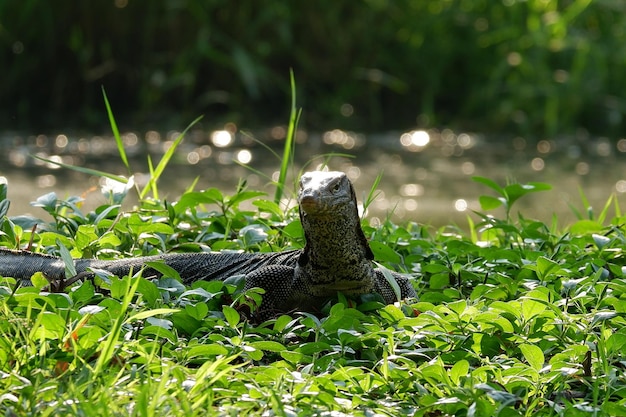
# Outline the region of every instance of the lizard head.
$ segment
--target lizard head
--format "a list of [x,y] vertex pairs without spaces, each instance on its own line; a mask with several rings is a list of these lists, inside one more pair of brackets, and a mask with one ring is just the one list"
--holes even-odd
[[320,228],[326,224],[328,228],[336,228],[338,223],[340,229],[348,225],[354,225],[342,235],[338,229],[338,239],[352,239],[364,247],[366,259],[373,259],[373,255],[361,227],[357,204],[356,194],[352,184],[345,173],[333,171],[328,172],[320,171],[304,173],[300,178],[298,197],[300,215],[307,239],[307,247],[304,252],[304,256],[300,259],[301,263],[306,262],[308,250],[310,244],[306,224],[313,222]]
[[352,206],[358,218],[358,212],[355,193],[353,187],[346,174],[339,172],[332,172],[316,171],[303,174],[300,180],[298,196],[298,200],[302,215],[315,217],[320,216],[336,216],[347,206]]

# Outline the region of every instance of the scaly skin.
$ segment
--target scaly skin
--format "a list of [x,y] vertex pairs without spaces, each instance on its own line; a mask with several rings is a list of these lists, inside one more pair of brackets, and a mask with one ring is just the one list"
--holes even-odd
[[[168,254],[111,261],[87,260],[75,260],[76,272],[89,275],[89,269],[103,269],[120,276],[126,275],[132,270],[137,270],[148,262],[161,260],[179,272],[185,284],[200,280],[223,280],[234,275],[245,274],[245,289],[259,287],[265,290],[261,309],[263,315],[294,310],[318,311],[327,299],[334,297],[338,291],[350,296],[369,293],[379,293],[388,304],[397,301],[396,294],[381,270],[373,267],[373,255],[361,228],[354,189],[346,175],[340,172],[317,172],[304,173],[301,179],[298,199],[302,224],[305,233],[306,247],[302,250],[268,253],[243,253],[221,252],[177,254]],[[27,280],[37,271],[42,271],[52,282],[62,282],[65,278],[65,268],[61,258],[22,251],[0,249],[0,275]],[[417,297],[415,291],[407,278],[391,271],[399,287],[401,298]],[[147,268],[143,276],[158,273]]]

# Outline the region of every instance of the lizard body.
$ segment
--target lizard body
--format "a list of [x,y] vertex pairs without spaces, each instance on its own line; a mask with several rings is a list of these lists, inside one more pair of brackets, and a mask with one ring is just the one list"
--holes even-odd
[[[177,271],[186,285],[199,280],[222,280],[235,275],[245,274],[245,289],[259,287],[265,290],[261,309],[265,311],[286,311],[297,309],[308,311],[316,311],[322,306],[324,301],[340,292],[350,295],[379,293],[387,304],[398,300],[392,287],[381,270],[372,265],[373,256],[360,224],[355,193],[352,184],[344,173],[318,171],[302,174],[298,199],[301,220],[306,240],[305,249],[280,252],[261,253],[213,252],[157,255],[108,261],[87,259],[78,259],[74,261],[77,273],[87,274],[89,270],[102,269],[119,276],[127,275],[131,270],[139,270],[147,262],[162,261]],[[19,250],[0,249],[0,275],[28,281],[34,273],[41,271],[51,280],[65,280],[65,266],[61,258]],[[415,291],[407,278],[394,272],[390,272],[399,286],[401,298],[416,297]]]

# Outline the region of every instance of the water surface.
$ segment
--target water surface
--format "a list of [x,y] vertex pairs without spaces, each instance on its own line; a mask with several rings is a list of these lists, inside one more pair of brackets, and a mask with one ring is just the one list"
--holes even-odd
[[[585,212],[580,196],[581,190],[598,213],[613,193],[623,205],[626,189],[626,139],[611,141],[582,134],[538,141],[517,137],[486,138],[482,135],[441,130],[394,132],[367,135],[334,130],[318,134],[299,131],[290,185],[300,169],[316,169],[326,163],[331,169],[345,171],[353,181],[361,202],[365,199],[377,176],[382,174],[377,197],[365,215],[374,222],[390,217],[395,221],[413,221],[438,226],[454,224],[466,227],[468,215],[478,219],[472,210],[480,210],[478,199],[481,194],[495,195],[490,189],[473,181],[472,176],[485,176],[500,183],[537,181],[551,184],[554,189],[525,197],[515,204],[513,211],[549,223],[555,213],[562,228],[576,219],[571,206]],[[5,133],[0,136],[0,181],[8,183],[8,196],[11,201],[10,216],[30,213],[46,219],[45,211],[28,204],[41,195],[54,191],[60,198],[76,195],[84,197],[84,210],[90,210],[107,201],[100,192],[101,179],[44,163],[30,156],[35,155],[69,164],[92,168],[120,175],[129,175],[120,159],[113,137],[74,134],[32,135]],[[276,127],[250,135],[229,124],[223,130],[209,131],[195,130],[188,134],[159,182],[160,197],[174,202],[198,178],[196,189],[216,187],[228,194],[233,192],[242,178],[250,188],[265,191],[272,196],[275,189],[270,180],[277,176],[285,133],[285,127]],[[141,185],[147,180],[147,156],[156,164],[179,132],[162,133],[150,131],[143,133],[124,133],[123,138],[135,180]],[[132,209],[135,200],[130,196],[125,203],[125,209]],[[292,196],[295,187],[291,187],[286,196]],[[504,212],[496,210],[493,214],[501,217]]]

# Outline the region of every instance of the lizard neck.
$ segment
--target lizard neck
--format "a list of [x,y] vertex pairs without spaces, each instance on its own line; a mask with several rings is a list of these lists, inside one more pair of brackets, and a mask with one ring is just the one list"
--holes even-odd
[[340,207],[335,207],[331,213],[313,216],[302,213],[301,218],[306,240],[306,246],[299,260],[299,272],[314,288],[312,292],[316,295],[323,293],[331,295],[340,290],[345,292],[354,294],[370,292],[373,285],[375,274],[371,261],[373,256],[362,230],[355,201]]

